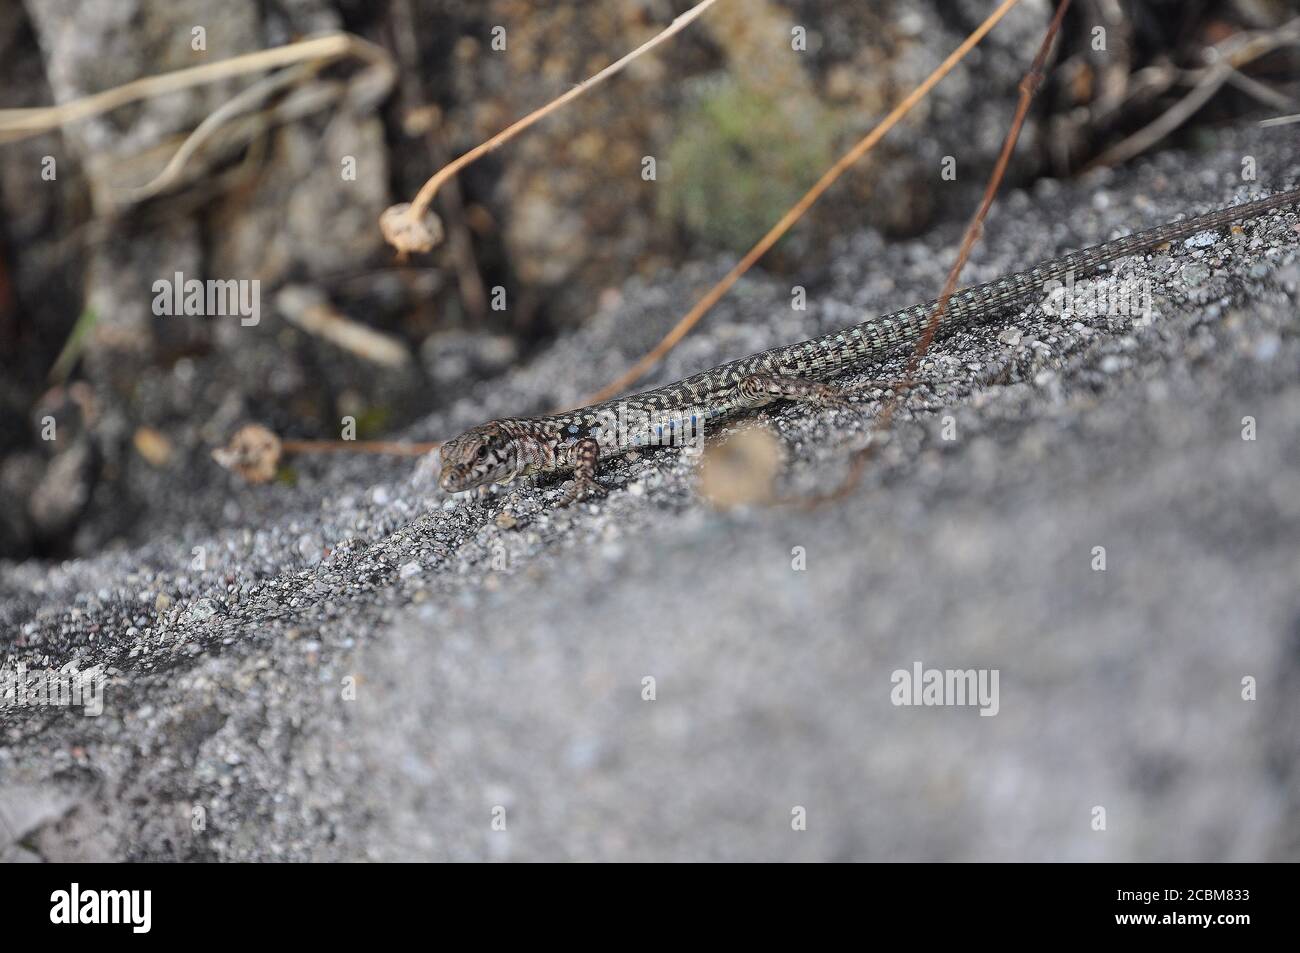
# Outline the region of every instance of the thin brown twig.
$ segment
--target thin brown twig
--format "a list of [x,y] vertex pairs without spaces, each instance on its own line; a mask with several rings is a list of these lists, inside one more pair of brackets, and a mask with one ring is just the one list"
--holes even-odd
[[372,43],[352,34],[333,32],[265,50],[257,51],[210,63],[137,79],[120,86],[53,106],[0,110],[0,143],[16,141],[80,120],[107,112],[132,102],[259,71],[314,60],[324,61],[351,55],[376,63],[389,63],[387,53]]
[[409,205],[398,205],[388,209],[380,223],[385,237],[400,253],[428,251],[423,242],[410,239],[413,234],[423,235],[421,226],[430,204],[445,181],[468,165],[496,149],[551,113],[619,72],[631,62],[669,39],[707,11],[718,0],[703,0],[676,18],[660,33],[550,102],[520,119],[502,131],[441,168],[425,182]]
[[[450,259],[456,274],[461,302],[472,323],[480,320],[487,314],[487,295],[482,275],[475,257],[474,249],[466,219],[463,196],[456,178],[452,177],[445,182],[440,192]],[[390,5],[390,34],[396,57],[400,66],[400,93],[406,120],[422,111],[430,109],[418,79],[418,34],[412,0],[403,0]],[[447,164],[448,158],[441,130],[431,121],[425,120],[423,132],[426,148],[431,163],[438,167]]]
[[[234,432],[226,444],[211,450],[211,457],[219,466],[235,474],[247,483],[258,484],[269,482],[282,473],[281,463],[286,454],[351,453],[421,456],[435,450],[440,444],[390,441],[320,440],[284,440],[262,424],[248,423]],[[148,458],[147,448],[140,448],[142,454]]]
[[706,313],[806,212],[843,173],[865,155],[968,54],[1019,0],[1005,0],[1002,4],[959,45],[957,49],[857,144],[838,160],[726,275],[706,293],[662,340],[616,380],[584,400],[583,404],[597,403],[615,396],[637,381],[681,341]]
[[875,419],[866,445],[854,454],[849,473],[838,488],[826,495],[798,500],[801,505],[814,506],[842,499],[857,486],[878,442],[875,438],[890,427],[901,393],[914,385],[917,369],[933,341],[950,299],[976,242],[982,233],[983,223],[993,203],[1009,163],[1032,100],[1043,80],[1046,62],[1071,0],[1061,0],[1048,28],[1038,52],[1020,84],[1020,98],[1017,109],[979,207],[966,230],[956,261],[950,271],[933,313],[906,366],[900,386],[893,387]]
[[381,454],[405,456],[422,456],[441,446],[439,442],[362,441],[302,440],[282,440],[282,450],[287,453],[303,454],[348,452]]
[[119,201],[137,203],[161,193],[178,180],[186,164],[217,131],[232,118],[245,112],[282,89],[296,84],[316,71],[323,65],[323,61],[307,61],[271,74],[248,87],[207,116],[186,138],[161,171],[143,186],[119,189]]
[[1274,30],[1235,35],[1210,49],[1210,55],[1217,57],[1202,73],[1194,88],[1158,118],[1108,149],[1087,165],[1084,171],[1120,163],[1142,153],[1167,136],[1196,114],[1243,66],[1279,48],[1300,42],[1300,19],[1295,19]]
[[1229,84],[1251,96],[1260,102],[1275,108],[1287,110],[1295,108],[1297,100],[1293,97],[1277,89],[1238,70],[1234,69],[1228,77]]

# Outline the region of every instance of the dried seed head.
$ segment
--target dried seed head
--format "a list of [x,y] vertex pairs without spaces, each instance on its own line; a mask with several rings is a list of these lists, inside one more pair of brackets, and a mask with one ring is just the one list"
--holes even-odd
[[714,507],[725,510],[738,506],[770,503],[775,498],[775,483],[781,467],[782,455],[780,442],[769,430],[759,427],[750,427],[721,442],[706,446],[699,481],[699,494]]
[[257,424],[250,424],[243,427],[234,434],[226,447],[213,449],[212,458],[223,467],[236,473],[248,483],[262,483],[271,480],[276,474],[282,450],[281,441],[270,429]]
[[379,224],[385,240],[396,249],[403,261],[408,254],[428,252],[443,240],[444,232],[440,218],[429,209],[418,221],[411,213],[411,203],[399,203],[388,208],[380,215]]

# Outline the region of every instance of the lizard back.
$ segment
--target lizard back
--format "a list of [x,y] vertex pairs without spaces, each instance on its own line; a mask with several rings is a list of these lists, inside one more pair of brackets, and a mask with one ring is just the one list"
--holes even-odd
[[[559,431],[562,439],[574,440],[594,435],[604,448],[618,450],[641,445],[678,442],[706,423],[746,408],[736,386],[751,375],[790,377],[823,381],[876,362],[904,347],[915,344],[925,331],[938,304],[936,299],[794,344],[780,346],[711,368],[670,385],[537,420]],[[1094,274],[1103,265],[1149,249],[1300,201],[1300,188],[1265,198],[1152,228],[1064,255],[1017,273],[955,291],[937,327],[936,336],[989,320],[1012,306],[1044,293],[1047,284]]]

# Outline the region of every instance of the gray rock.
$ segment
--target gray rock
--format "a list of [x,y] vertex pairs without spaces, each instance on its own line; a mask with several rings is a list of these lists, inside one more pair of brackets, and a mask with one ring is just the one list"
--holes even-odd
[[[297,462],[297,484],[229,485],[186,496],[186,519],[154,515],[146,542],[55,564],[6,563],[0,576],[0,632],[7,664],[101,666],[110,677],[100,718],[49,708],[0,709],[0,777],[5,785],[59,791],[57,778],[85,777],[76,811],[20,823],[42,858],[159,860],[532,859],[1300,860],[1296,724],[1300,717],[1296,538],[1300,538],[1300,343],[1295,292],[1276,277],[1300,259],[1293,213],[1259,224],[1220,262],[1180,245],[1157,264],[1130,260],[1114,271],[1150,282],[1156,310],[1150,322],[1104,313],[1077,316],[1087,335],[1036,307],[935,343],[925,369],[941,382],[909,394],[852,493],[834,504],[711,510],[694,494],[697,459],[666,449],[611,463],[603,477],[617,489],[598,504],[554,510],[557,485],[514,486],[475,499],[447,499],[405,460],[345,456]],[[1300,173],[1283,140],[1246,128],[1221,131],[1215,152],[1160,156],[1108,176],[1104,204],[1081,182],[1004,198],[1015,215],[993,214],[971,266],[983,276],[1014,270],[1058,249],[1245,197],[1229,173],[1247,153],[1289,186]],[[859,233],[826,248],[830,277],[801,313],[788,309],[788,285],[755,272],[647,380],[648,385],[820,329],[850,309],[884,311],[928,298],[941,286],[960,221],[912,244]],[[485,418],[573,402],[611,378],[660,334],[729,263],[721,259],[625,286],[621,301],[507,376],[476,386],[410,433],[444,435]],[[872,428],[870,404],[859,412],[772,408],[744,426],[769,426],[783,443],[782,493],[803,499],[838,489]],[[999,672],[998,710],[894,705],[896,674],[923,667]],[[1223,307],[1214,313],[1181,278],[1194,260]],[[903,355],[856,377],[858,383],[898,378]],[[306,532],[326,543],[310,565],[298,545]],[[1014,353],[999,338],[1012,320],[1024,335]],[[206,549],[205,569],[191,569],[192,547]]]

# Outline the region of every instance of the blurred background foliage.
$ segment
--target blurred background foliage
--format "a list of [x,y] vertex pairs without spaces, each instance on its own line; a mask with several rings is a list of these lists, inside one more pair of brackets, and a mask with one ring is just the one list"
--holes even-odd
[[814,102],[809,109],[790,109],[780,96],[727,79],[701,90],[699,98],[682,109],[683,131],[668,151],[668,167],[678,187],[660,191],[659,211],[668,222],[681,226],[688,240],[742,254],[813,184],[836,157],[833,148],[839,127],[829,112]]

